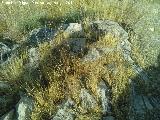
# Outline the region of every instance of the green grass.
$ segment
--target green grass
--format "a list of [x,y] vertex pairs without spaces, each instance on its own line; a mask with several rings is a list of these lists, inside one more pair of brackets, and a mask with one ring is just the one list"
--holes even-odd
[[[47,119],[56,112],[57,106],[67,97],[71,97],[79,106],[79,96],[81,85],[78,79],[81,75],[85,75],[87,79],[86,87],[91,91],[93,95],[97,96],[95,87],[96,88],[101,78],[108,82],[112,89],[112,96],[113,110],[118,120],[123,120],[127,119],[126,113],[129,109],[129,83],[128,79],[135,76],[129,65],[126,65],[126,61],[122,58],[121,53],[115,53],[109,54],[94,62],[84,63],[80,63],[80,58],[71,56],[68,51],[69,47],[61,44],[66,39],[64,33],[60,33],[54,40],[54,45],[50,45],[45,43],[39,46],[40,56],[41,54],[40,64],[39,68],[33,71],[37,73],[37,77],[33,75],[29,68],[24,65],[28,56],[25,48],[22,50],[21,55],[2,68],[0,68],[0,80],[10,81],[11,83],[18,84],[17,89],[22,89],[27,91],[36,101],[36,105],[32,115],[33,120]],[[0,15],[2,19],[0,19],[0,35],[7,36],[20,43],[22,42],[27,35],[32,29],[46,25],[55,28],[62,23],[81,22],[85,28],[85,36],[87,40],[91,40],[91,32],[88,28],[89,22],[93,20],[106,19],[112,20],[118,22],[129,33],[132,44],[132,54],[137,63],[145,68],[148,64],[144,62],[144,57],[140,51],[139,42],[135,36],[134,32],[132,29],[139,20],[148,13],[147,6],[151,3],[146,0],[135,2],[132,0],[97,0],[96,2],[92,0],[74,0],[72,5],[67,5],[63,0],[59,0],[60,5],[36,5],[32,3],[25,6],[21,6],[17,4],[9,5],[0,4]],[[76,120],[98,120],[101,112],[98,107],[97,109],[90,111],[89,115],[81,115]],[[117,44],[115,39],[111,36],[106,36],[96,43],[96,46],[114,46]],[[103,65],[114,62],[119,72],[114,76],[110,70],[105,70]],[[95,46],[89,43],[88,48],[94,47]],[[47,82],[46,86],[41,85],[43,82]],[[43,81],[42,75],[46,81]],[[94,116],[92,114],[94,110]]]

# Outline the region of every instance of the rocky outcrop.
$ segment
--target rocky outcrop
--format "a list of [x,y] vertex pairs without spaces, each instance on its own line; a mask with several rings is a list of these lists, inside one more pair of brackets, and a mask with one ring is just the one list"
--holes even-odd
[[[139,74],[144,82],[149,79],[147,74],[143,70],[140,66],[139,67],[133,59],[132,61],[131,52],[131,43],[127,40],[129,39],[128,34],[118,23],[108,20],[104,21],[100,20],[98,21],[94,21],[90,23],[91,30],[91,39],[89,44],[93,44],[100,41],[99,37],[104,37],[110,34],[116,40],[116,44],[113,46],[98,46],[94,45],[94,47],[88,48],[87,46],[88,42],[85,37],[83,28],[81,24],[77,23],[71,23],[67,25],[63,29],[64,34],[68,37],[66,42],[63,42],[69,46],[69,50],[70,54],[75,56],[83,53],[80,58],[82,62],[93,62],[101,58],[107,54],[116,52],[120,52],[125,61],[131,65],[135,73]],[[112,115],[111,92],[110,88],[106,81],[100,80],[100,81],[96,89],[97,96],[90,91],[86,86],[83,86],[80,91],[79,98],[80,99],[79,106],[86,111],[90,111],[99,106],[102,111],[102,120],[112,120],[116,119]],[[132,92],[130,96],[131,101],[130,102],[130,117],[129,115],[130,120],[144,120],[147,113],[151,111],[160,107],[159,98],[150,97],[140,94],[135,91],[135,84],[131,79],[131,90]],[[39,55],[38,46],[43,43],[53,41],[57,35],[59,30],[55,30],[48,28],[41,28],[35,29],[29,35],[27,43],[29,46],[28,52],[29,60],[28,64],[30,68],[36,69],[39,65],[40,60]],[[31,114],[34,107],[34,100],[31,98],[26,96],[22,96],[16,106],[16,110],[12,110],[8,113],[1,117],[2,120],[12,120],[13,116],[18,120],[30,120]],[[75,120],[78,114],[82,114],[81,110],[77,107],[73,100],[69,98],[68,100],[61,104],[58,108],[57,112],[52,116],[52,120]],[[120,71],[117,71],[116,66],[114,62],[109,64],[105,65],[107,69],[115,74]],[[11,50],[9,47],[2,43],[0,43],[2,52],[2,54],[8,54]],[[8,106],[4,106],[4,103],[8,102],[10,99],[7,100],[3,95],[0,99],[0,105],[3,108]],[[2,85],[0,82],[0,89],[8,89],[8,85],[4,83]],[[155,118],[158,120],[159,116]],[[3,112],[3,114],[7,111]]]

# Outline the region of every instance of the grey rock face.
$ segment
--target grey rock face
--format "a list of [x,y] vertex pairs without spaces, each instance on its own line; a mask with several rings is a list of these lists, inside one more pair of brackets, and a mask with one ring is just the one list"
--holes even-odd
[[122,41],[120,40],[124,41],[128,39],[128,34],[118,23],[108,20],[104,20],[106,21],[98,20],[100,21],[95,21],[91,23],[91,27],[93,31],[92,30],[93,34],[97,34],[99,36],[103,36],[108,34],[112,34],[114,36],[119,37],[120,41]]
[[99,51],[95,48],[91,49],[90,49],[87,54],[87,55],[84,56],[83,61],[94,61],[101,57]]
[[38,44],[48,41],[50,41],[57,35],[57,31],[54,30],[50,28],[40,28],[32,30],[28,38],[29,46],[38,46]]
[[6,45],[4,43],[0,42],[0,63],[5,62],[8,58],[10,56],[11,48],[10,48]]
[[95,60],[110,52],[118,51],[122,51],[123,52],[122,54],[125,59],[131,63],[133,63],[134,62],[131,57],[130,54],[131,56],[131,44],[128,40],[128,34],[118,23],[108,20],[103,21],[99,20],[100,21],[95,21],[90,24],[92,29],[92,35],[93,33],[92,37],[96,39],[99,39],[95,37],[98,36],[99,36],[103,37],[110,34],[111,35],[115,37],[116,38],[118,38],[117,41],[118,42],[117,46],[111,47],[113,48],[107,47],[96,47],[91,50],[89,50],[88,55],[86,55],[85,59],[92,60],[90,59]]
[[89,91],[85,89],[81,89],[80,97],[81,99],[81,103],[82,107],[86,109],[86,110],[93,109],[95,106],[96,108],[97,103],[93,96],[90,94],[89,95]]
[[84,38],[70,38],[72,39],[68,39],[67,44],[69,45],[71,53],[75,55],[78,54],[79,54],[85,50],[86,46],[86,39]]
[[104,81],[101,81],[99,84],[97,91],[100,99],[100,101],[102,105],[102,110],[103,114],[110,113],[111,113],[111,108],[110,104],[111,106],[110,101],[110,90],[106,85]]
[[33,99],[30,98],[26,96],[25,96],[21,97],[21,98],[17,105],[16,106],[16,116],[17,120],[31,120],[31,113],[34,107],[34,103]]
[[68,99],[66,103],[63,105],[62,106],[57,112],[55,116],[54,116],[52,120],[74,120],[75,118],[75,113],[72,109],[74,105],[74,102],[70,99]]
[[84,36],[83,27],[82,29],[82,24],[76,23],[69,23],[69,24],[65,31],[63,32],[68,35],[70,35],[68,36],[72,38],[76,38],[83,37]]
[[5,63],[11,59],[13,55],[13,51],[19,47],[19,45],[11,40],[9,39],[4,39],[0,41],[3,41],[1,42],[0,43],[0,65],[4,65],[2,64]]
[[29,62],[29,67],[34,68],[38,67],[40,58],[39,54],[39,50],[38,52],[37,48],[31,48],[28,50]]
[[92,48],[88,50],[88,52],[84,57],[82,61],[95,61],[102,57],[108,53],[115,51],[115,49],[113,48],[109,48],[105,47],[107,48],[103,47],[105,48],[96,47],[94,48]]

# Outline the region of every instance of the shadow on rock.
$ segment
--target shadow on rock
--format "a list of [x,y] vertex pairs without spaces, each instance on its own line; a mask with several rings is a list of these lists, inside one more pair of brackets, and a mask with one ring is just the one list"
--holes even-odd
[[145,69],[143,69],[133,78],[128,80],[130,84],[126,86],[125,90],[123,92],[119,97],[115,105],[118,109],[119,110],[114,112],[118,113],[120,114],[116,117],[120,118],[120,120],[159,120],[160,118],[160,112],[159,114],[160,108],[160,87],[159,89],[160,83],[160,54],[157,59],[157,61],[156,65],[150,66]]

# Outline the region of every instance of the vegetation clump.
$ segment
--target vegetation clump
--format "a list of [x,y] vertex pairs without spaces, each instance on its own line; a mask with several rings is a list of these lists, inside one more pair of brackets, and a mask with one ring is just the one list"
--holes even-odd
[[[149,65],[144,60],[145,56],[141,54],[139,42],[136,37],[139,36],[133,31],[134,26],[148,11],[144,7],[152,3],[148,0],[144,0],[136,2],[133,0],[116,0],[112,1],[106,0],[107,1],[100,0],[96,1],[90,0],[76,0],[72,1],[72,4],[67,4],[61,0],[57,1],[58,5],[53,4],[51,5],[35,5],[29,0],[29,4],[26,6],[21,6],[17,4],[8,5],[0,4],[0,15],[4,19],[0,20],[0,34],[4,37],[8,36],[24,47],[16,51],[20,54],[0,67],[0,81],[7,81],[15,86],[13,92],[22,91],[33,97],[35,101],[35,107],[32,113],[31,119],[36,120],[41,120],[52,119],[53,115],[55,115],[61,104],[69,98],[71,98],[75,103],[76,108],[73,108],[77,114],[77,120],[98,120],[102,118],[102,110],[100,105],[100,101],[98,97],[97,89],[100,82],[102,80],[110,86],[111,92],[112,116],[119,120],[127,120],[130,112],[130,102],[131,86],[130,79],[134,78],[136,74],[131,64],[124,58],[122,49],[118,51],[116,48],[119,43],[119,38],[111,34],[100,36],[98,34],[94,34],[90,27],[90,23],[95,20],[111,20],[120,24],[127,32],[129,36],[129,42],[131,42],[131,53],[132,57],[137,64],[143,68],[145,68]],[[39,63],[37,68],[32,68],[28,67],[29,55],[28,53],[29,47],[25,45],[26,39],[29,32],[35,28],[42,27],[42,26],[54,29],[58,29],[59,31],[50,43],[46,42],[39,44],[36,50],[39,51]],[[66,35],[64,29],[60,30],[59,26],[75,22],[81,24],[84,29],[84,34],[83,38],[85,38],[87,42],[85,51],[81,52],[79,56],[74,55],[70,52],[71,48],[67,43],[70,39],[70,36]],[[94,109],[87,110],[81,106],[81,100],[80,96],[82,87],[83,88],[87,89],[91,95],[95,96],[95,99],[98,104]],[[88,51],[96,48],[107,48],[116,49],[109,53],[105,53],[100,57],[93,61],[84,61],[83,59],[88,52]],[[149,94],[150,89],[154,91],[154,87],[147,87],[143,93]],[[142,87],[142,83],[138,82],[138,87]],[[160,92],[158,91],[151,93],[154,97],[154,94]],[[141,9],[140,9],[141,5],[145,6]],[[135,81],[137,82],[138,77]]]

